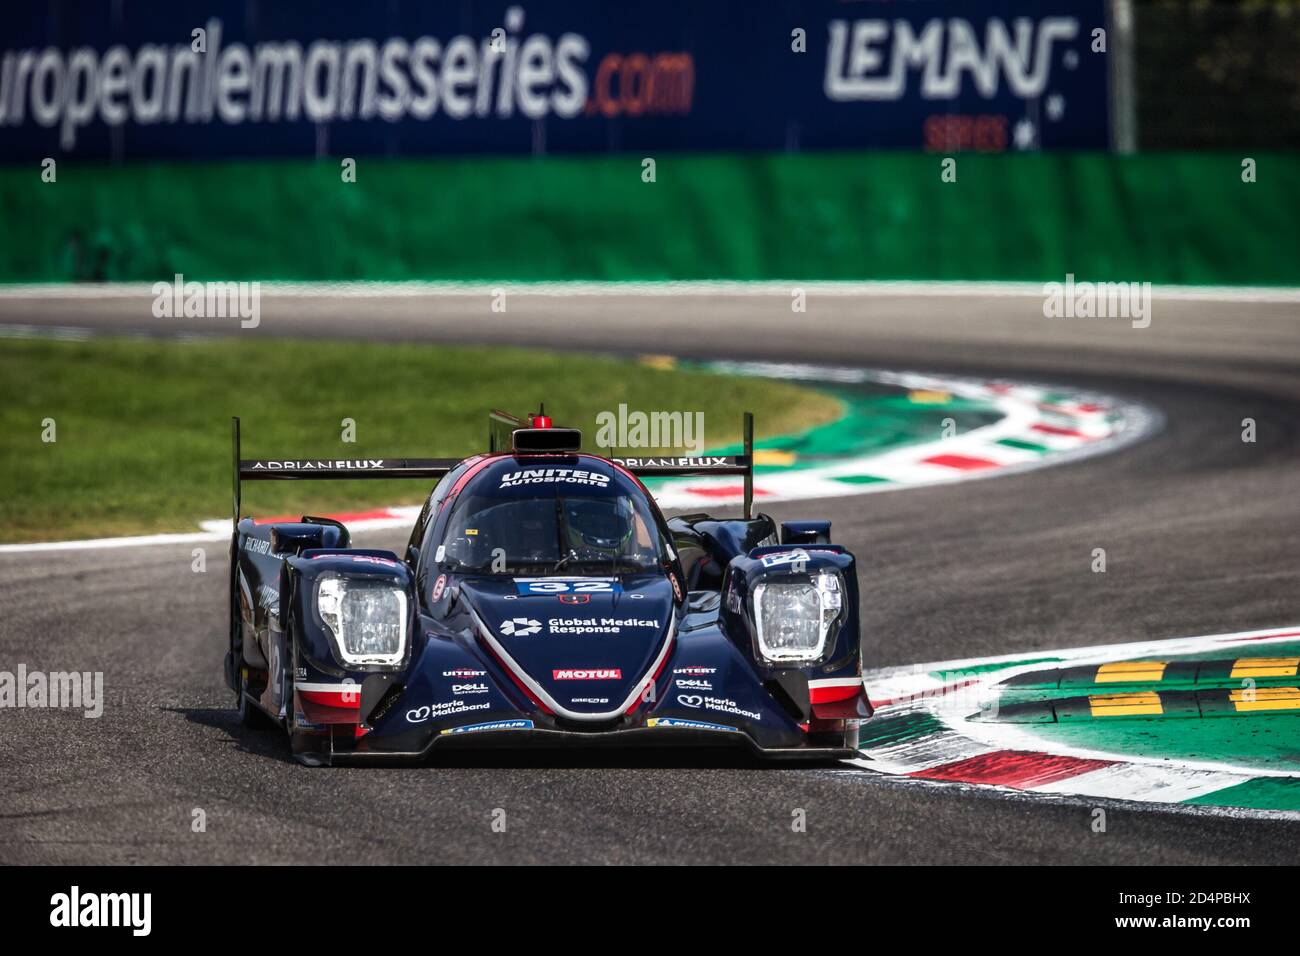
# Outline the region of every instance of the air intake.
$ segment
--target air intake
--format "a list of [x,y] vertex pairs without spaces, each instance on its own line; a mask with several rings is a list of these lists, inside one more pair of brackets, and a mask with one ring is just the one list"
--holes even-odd
[[511,449],[518,453],[577,453],[581,450],[582,436],[580,430],[569,428],[519,428],[511,432]]

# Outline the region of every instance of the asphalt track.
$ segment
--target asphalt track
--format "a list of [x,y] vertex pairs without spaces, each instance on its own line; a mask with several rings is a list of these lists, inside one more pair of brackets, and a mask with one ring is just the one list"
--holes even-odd
[[[309,770],[292,764],[279,737],[241,732],[219,673],[224,637],[222,548],[209,548],[209,573],[194,574],[188,545],[0,557],[2,666],[105,671],[107,704],[98,721],[61,711],[0,710],[0,862],[444,863],[1294,863],[1300,860],[1300,823],[1108,804],[1108,831],[1094,834],[1090,803],[1015,800],[987,792],[892,782],[851,769],[766,767],[718,756],[592,753],[460,756],[431,767]],[[860,497],[771,506],[776,518],[828,516],[862,565],[867,666],[1300,624],[1300,308],[1295,303],[1156,301],[1148,330],[1114,319],[1047,320],[1038,297],[811,295],[807,314],[791,315],[788,296],[511,296],[506,314],[490,312],[488,297],[469,295],[386,299],[264,298],[259,336],[275,349],[285,336],[508,343],[561,348],[825,362],[1008,376],[1087,387],[1145,401],[1167,416],[1161,433],[1121,452],[1020,475]],[[0,323],[175,333],[179,323],[150,316],[148,296],[113,301],[0,299]],[[1093,548],[1107,551],[1107,573],[1090,572]],[[403,535],[378,532],[365,542],[392,547]],[[1258,441],[1241,441],[1244,418],[1256,420]],[[191,832],[195,807],[206,812],[206,833]],[[792,832],[792,813],[806,811],[806,832]],[[505,810],[506,832],[491,827],[497,809]]]

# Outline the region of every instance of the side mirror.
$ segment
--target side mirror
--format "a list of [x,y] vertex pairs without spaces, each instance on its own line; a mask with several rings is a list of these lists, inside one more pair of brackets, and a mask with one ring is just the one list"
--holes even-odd
[[300,522],[273,525],[270,536],[272,548],[275,553],[288,553],[299,555],[307,550],[345,548],[349,545],[347,532],[341,525]]
[[781,524],[781,543],[786,545],[799,544],[830,544],[831,521],[788,521]]

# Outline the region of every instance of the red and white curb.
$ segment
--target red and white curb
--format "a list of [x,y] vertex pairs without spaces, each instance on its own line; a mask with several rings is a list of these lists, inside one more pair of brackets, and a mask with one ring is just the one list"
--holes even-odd
[[[989,477],[1033,469],[1111,451],[1138,440],[1160,426],[1159,414],[1147,407],[1111,397],[1043,385],[929,375],[909,372],[769,363],[710,363],[710,370],[809,383],[879,383],[916,391],[941,392],[993,405],[1003,416],[992,424],[965,432],[875,453],[841,458],[824,466],[765,473],[755,479],[756,503],[848,496]],[[226,518],[201,521],[199,531],[65,541],[0,545],[0,555],[35,552],[199,543],[229,539],[231,524]],[[656,490],[656,498],[665,510],[740,502],[743,490],[735,480],[678,480],[666,482]],[[411,527],[419,512],[420,505],[385,507],[331,515],[355,532]],[[1034,446],[1033,451],[1004,441]],[[870,484],[854,481],[869,476]]]
[[[213,519],[200,522],[201,531],[63,541],[0,545],[0,555],[26,553],[91,549],[112,549],[152,545],[173,545],[227,541],[231,533],[231,521],[227,519]],[[414,505],[372,509],[356,512],[333,513],[329,516],[344,523],[353,532],[412,527],[422,506]],[[285,516],[274,519],[258,519],[260,524],[269,520],[296,521],[299,516]]]
[[[754,496],[757,503],[881,493],[897,489],[979,479],[1039,468],[1110,451],[1144,438],[1161,425],[1160,414],[1145,406],[1111,397],[1059,387],[1005,381],[947,377],[910,372],[768,363],[709,363],[709,370],[807,383],[878,383],[917,392],[940,392],[991,406],[1003,416],[988,426],[891,449],[842,458],[823,466],[762,473],[754,479]],[[655,487],[656,499],[663,508],[689,508],[741,501],[744,489],[733,479],[676,479]]]
[[[351,532],[380,530],[396,528],[411,529],[422,508],[422,504],[368,509],[363,511],[332,513],[328,516],[343,523]],[[201,522],[202,529],[225,539],[231,535],[231,522],[225,518]],[[255,524],[268,524],[299,521],[300,514],[269,517],[255,516]]]
[[[1246,646],[1259,647],[1300,639],[1300,626],[1215,635],[951,661],[877,670],[865,674],[865,686],[877,712],[871,722],[879,729],[885,720],[913,717],[933,718],[932,730],[917,734],[900,734],[897,741],[863,745],[861,758],[847,762],[872,771],[921,785],[954,784],[985,788],[1021,795],[1060,795],[1174,805],[1264,777],[1300,778],[1300,770],[1258,768],[1213,760],[1169,759],[1052,743],[1049,751],[1043,738],[1015,724],[969,720],[998,695],[995,686],[1018,674],[1054,666],[1082,667],[1153,656],[1197,654],[1218,649],[1236,655]],[[1197,812],[1299,818],[1300,812],[1203,805],[1189,807]]]

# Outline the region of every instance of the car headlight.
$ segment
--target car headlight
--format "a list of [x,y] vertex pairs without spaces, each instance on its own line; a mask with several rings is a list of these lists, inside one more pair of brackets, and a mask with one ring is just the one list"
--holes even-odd
[[404,656],[407,618],[407,598],[404,590],[384,581],[349,578],[327,574],[319,579],[317,587],[317,608],[324,623],[334,639],[335,645],[344,663],[355,665],[391,665],[400,663]]
[[770,662],[808,662],[817,660],[824,655],[831,630],[841,611],[843,592],[839,575],[832,571],[821,571],[810,579],[763,581],[755,587],[753,599],[759,651]]

